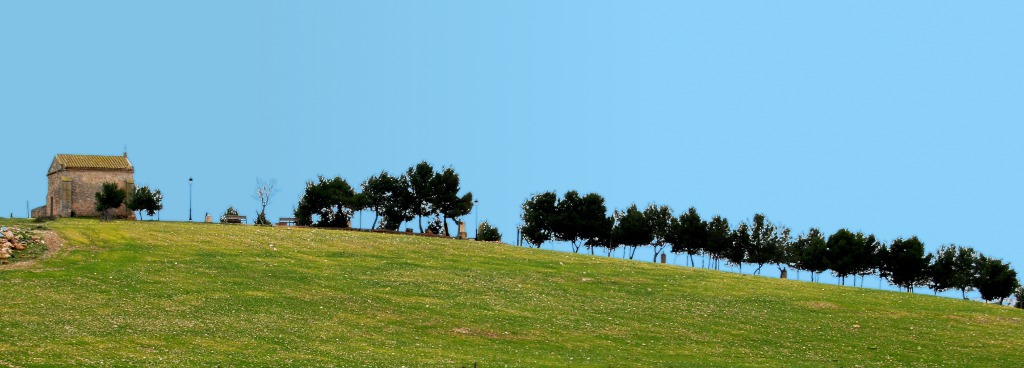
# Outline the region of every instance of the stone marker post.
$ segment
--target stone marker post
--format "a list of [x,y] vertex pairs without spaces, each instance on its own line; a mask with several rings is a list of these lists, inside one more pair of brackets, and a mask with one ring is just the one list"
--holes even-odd
[[464,222],[460,221],[458,223],[458,236],[457,234],[458,239],[468,239],[468,234],[466,231],[466,227]]

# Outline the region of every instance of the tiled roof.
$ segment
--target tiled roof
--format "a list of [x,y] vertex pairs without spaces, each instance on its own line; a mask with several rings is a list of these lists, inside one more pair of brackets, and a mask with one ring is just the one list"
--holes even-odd
[[133,167],[126,156],[113,156],[83,155],[58,154],[54,160],[66,169],[90,169],[109,170],[132,171]]

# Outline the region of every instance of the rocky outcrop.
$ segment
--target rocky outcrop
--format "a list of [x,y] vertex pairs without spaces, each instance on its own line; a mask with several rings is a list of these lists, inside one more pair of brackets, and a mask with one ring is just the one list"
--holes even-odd
[[[26,250],[30,244],[42,244],[40,237],[27,230],[20,229],[16,227],[2,227],[0,230],[0,260],[5,260],[13,258],[18,258],[20,251]],[[0,263],[4,263],[8,261],[0,261]]]

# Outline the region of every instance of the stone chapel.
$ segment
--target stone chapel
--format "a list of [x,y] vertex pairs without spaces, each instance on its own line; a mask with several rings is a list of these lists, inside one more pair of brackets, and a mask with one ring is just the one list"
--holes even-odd
[[[95,194],[101,191],[103,183],[111,182],[131,194],[135,189],[133,167],[126,153],[119,156],[57,154],[54,158],[47,173],[48,187],[46,201],[46,205],[32,210],[32,217],[73,217],[77,216],[96,217],[101,216],[96,210]],[[115,211],[115,217],[134,218],[133,213],[123,205]]]

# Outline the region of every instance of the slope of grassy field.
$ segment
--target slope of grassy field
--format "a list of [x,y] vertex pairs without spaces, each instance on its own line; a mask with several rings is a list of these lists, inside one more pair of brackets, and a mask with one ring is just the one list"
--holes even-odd
[[1024,355],[1024,312],[1006,307],[919,295],[782,280],[695,269],[474,242],[329,230],[268,228],[181,223],[113,222],[79,219],[46,223],[64,238],[63,250],[30,266],[0,270],[0,368],[58,365],[91,366],[464,366],[493,367],[516,366],[765,366],[814,367],[975,366],[998,367],[1018,366]]

